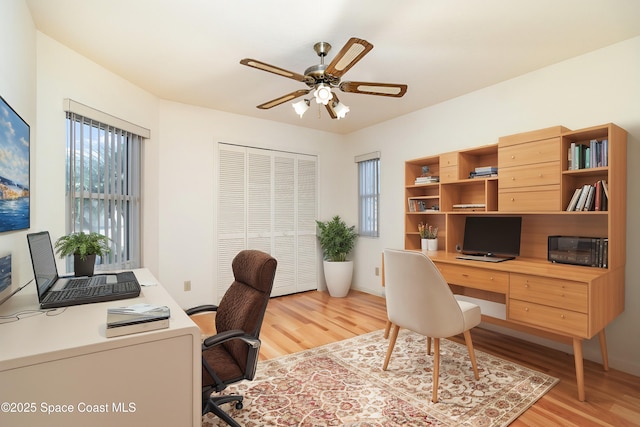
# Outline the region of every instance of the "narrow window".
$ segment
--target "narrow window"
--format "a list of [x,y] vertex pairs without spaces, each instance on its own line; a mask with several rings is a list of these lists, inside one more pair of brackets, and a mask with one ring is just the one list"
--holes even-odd
[[98,270],[107,270],[136,268],[140,266],[141,250],[140,215],[141,211],[140,192],[141,148],[143,137],[130,132],[72,112],[67,112],[67,145],[66,206],[67,232],[97,232],[106,236],[111,240],[111,253],[96,262]]
[[357,156],[355,160],[358,165],[359,223],[359,235],[364,236],[375,237],[379,237],[379,208],[380,186],[380,152],[375,152],[360,156]]

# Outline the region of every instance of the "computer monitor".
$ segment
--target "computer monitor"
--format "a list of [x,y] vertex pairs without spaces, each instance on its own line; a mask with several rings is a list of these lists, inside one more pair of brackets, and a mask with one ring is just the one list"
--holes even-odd
[[462,251],[466,254],[488,256],[505,256],[514,257],[520,255],[521,227],[522,218],[513,216],[473,216],[471,215],[466,218]]

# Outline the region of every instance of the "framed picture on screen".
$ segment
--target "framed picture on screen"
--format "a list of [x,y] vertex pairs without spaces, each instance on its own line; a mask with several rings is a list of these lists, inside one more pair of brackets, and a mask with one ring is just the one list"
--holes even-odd
[[30,228],[30,127],[10,105],[0,95],[0,232],[26,229]]

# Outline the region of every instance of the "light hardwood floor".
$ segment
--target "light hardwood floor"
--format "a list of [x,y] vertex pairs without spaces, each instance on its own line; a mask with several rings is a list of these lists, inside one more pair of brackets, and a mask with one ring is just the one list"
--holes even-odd
[[[640,378],[612,369],[607,372],[603,371],[601,365],[588,361],[584,364],[587,402],[578,402],[573,356],[569,354],[477,327],[471,331],[475,348],[559,378],[560,382],[513,423],[512,427],[533,426],[581,426],[640,426]],[[261,331],[262,344],[260,358],[264,360],[318,346],[384,328],[386,321],[386,311],[384,298],[352,290],[346,298],[332,298],[325,292],[315,291],[274,298],[270,301]],[[453,339],[464,344],[462,336]]]

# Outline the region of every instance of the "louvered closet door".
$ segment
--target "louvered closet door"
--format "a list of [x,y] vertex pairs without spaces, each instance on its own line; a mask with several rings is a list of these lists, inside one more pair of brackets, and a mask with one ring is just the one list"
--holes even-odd
[[298,155],[296,177],[297,175],[296,190],[297,200],[296,207],[297,243],[296,241],[297,257],[296,285],[298,292],[317,289],[318,283],[318,260],[316,230],[317,206],[317,159],[313,156]]
[[284,295],[296,292],[295,274],[296,266],[296,235],[295,212],[296,208],[295,185],[295,156],[285,153],[274,153],[274,184],[275,188],[274,201],[274,224],[273,255],[278,261],[277,273],[273,288],[272,295]]
[[315,219],[317,215],[317,159],[313,156],[236,146],[219,143],[219,164],[218,219],[217,245],[218,249],[218,300],[223,295],[233,279],[230,267],[231,259],[241,250],[247,248],[258,249],[271,254],[278,260],[278,264],[272,296],[276,296],[317,289],[318,266]]
[[246,229],[247,225],[246,216],[246,152],[245,148],[228,145],[220,145],[219,151],[217,217],[217,256],[215,261],[216,269],[215,274],[218,302],[233,281],[233,274],[231,266],[232,261],[236,254],[246,248]]

